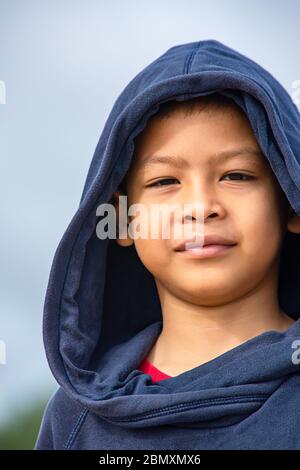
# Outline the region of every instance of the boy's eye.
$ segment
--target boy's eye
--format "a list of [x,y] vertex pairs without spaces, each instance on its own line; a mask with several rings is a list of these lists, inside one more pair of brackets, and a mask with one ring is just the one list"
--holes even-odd
[[175,181],[179,181],[175,178],[164,178],[166,179],[162,179],[157,181],[150,185],[149,185],[150,187],[155,186],[165,186],[171,184],[170,182]]
[[[234,177],[229,179],[231,181],[244,181],[254,179],[254,177],[248,174],[235,172],[236,173],[230,173],[224,176],[223,178],[230,177]],[[176,178],[166,178],[159,180],[148,186],[153,187],[162,186],[166,186],[171,184],[171,182],[178,181]]]
[[[231,173],[226,175],[225,174],[224,178],[230,176],[239,176],[237,177],[239,178],[233,178],[233,180],[238,181],[242,181],[249,180],[254,178],[253,176],[242,173]],[[242,177],[242,178],[240,178],[238,177]],[[243,180],[243,176],[244,178]]]

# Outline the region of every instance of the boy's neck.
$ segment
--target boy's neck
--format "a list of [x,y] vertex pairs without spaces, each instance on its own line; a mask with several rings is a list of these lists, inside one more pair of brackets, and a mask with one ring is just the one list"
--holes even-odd
[[158,289],[163,310],[163,328],[147,357],[153,365],[168,375],[175,376],[209,361],[252,338],[269,330],[284,331],[295,322],[279,308],[276,299],[276,295],[271,295],[266,290],[256,290],[239,299],[221,306],[201,306],[182,301],[174,296],[157,283]]

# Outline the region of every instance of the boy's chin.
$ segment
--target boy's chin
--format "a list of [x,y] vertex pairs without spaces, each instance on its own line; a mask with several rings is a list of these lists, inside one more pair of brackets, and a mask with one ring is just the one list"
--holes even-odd
[[215,282],[209,282],[201,281],[190,283],[186,283],[177,284],[176,289],[173,291],[177,298],[194,304],[206,306],[215,306],[224,304],[224,303],[232,301],[238,297],[238,291],[236,286],[232,286],[228,283],[224,284],[224,280],[219,284],[216,279]]

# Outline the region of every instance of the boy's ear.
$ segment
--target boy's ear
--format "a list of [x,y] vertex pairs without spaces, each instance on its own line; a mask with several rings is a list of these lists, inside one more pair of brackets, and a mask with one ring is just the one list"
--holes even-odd
[[300,215],[299,217],[291,206],[289,209],[288,223],[287,226],[287,230],[293,233],[300,234]]
[[116,238],[116,242],[119,246],[126,247],[130,246],[134,244],[134,240],[129,236],[128,231],[128,226],[130,222],[128,215],[127,216],[127,223],[126,238],[119,238],[119,212],[120,208],[119,201],[119,196],[125,196],[126,194],[119,189],[113,193],[113,195],[112,202],[116,209]]

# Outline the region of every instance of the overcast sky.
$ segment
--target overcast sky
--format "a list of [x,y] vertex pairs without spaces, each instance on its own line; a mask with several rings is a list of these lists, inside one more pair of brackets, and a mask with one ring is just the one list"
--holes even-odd
[[115,100],[130,80],[145,66],[174,45],[204,39],[216,39],[247,55],[265,67],[292,93],[292,83],[300,78],[300,27],[300,0],[288,1],[202,0],[106,0],[0,0],[0,78],[6,87],[6,104],[0,104],[0,204],[1,209],[0,316],[0,340],[5,341],[7,350],[7,365],[0,365],[0,421],[10,417],[15,412],[26,409],[29,402],[44,393],[49,395],[56,387],[46,361],[42,341],[42,309],[49,273],[54,252],[78,205],[88,167],[102,129]]

